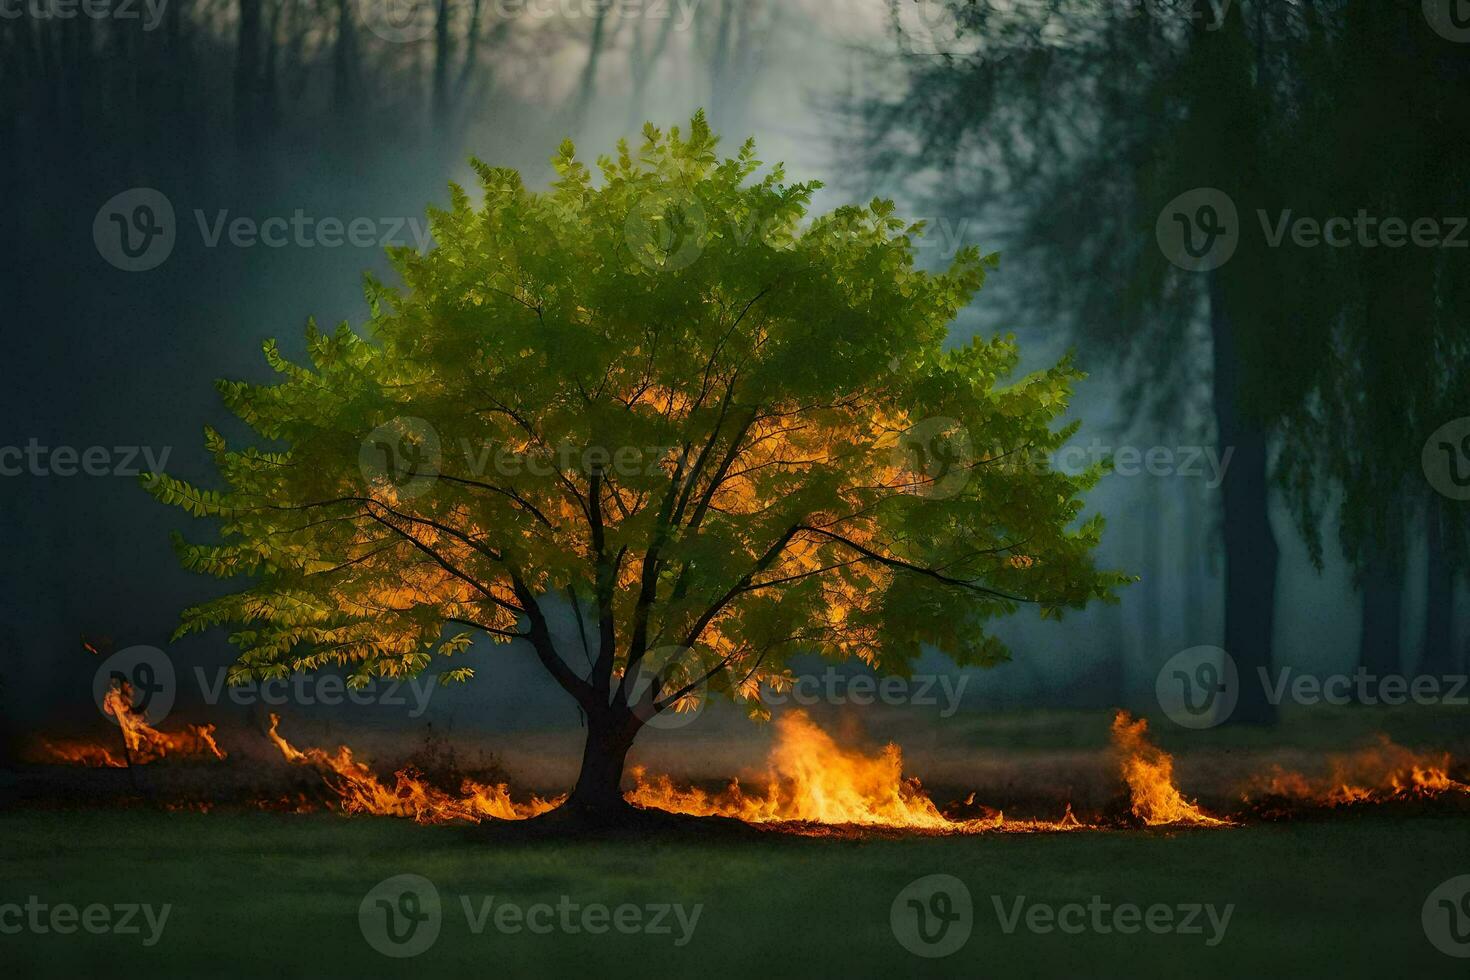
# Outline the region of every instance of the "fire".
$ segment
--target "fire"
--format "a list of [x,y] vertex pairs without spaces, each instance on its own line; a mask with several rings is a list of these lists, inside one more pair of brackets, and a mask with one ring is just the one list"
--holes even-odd
[[333,754],[319,748],[297,749],[278,733],[279,716],[272,713],[268,737],[288,762],[316,768],[329,787],[339,796],[341,809],[347,813],[408,817],[419,823],[476,822],[486,819],[525,819],[550,810],[560,803],[561,799],[543,800],[534,796],[526,803],[514,803],[505,784],[484,784],[465,778],[457,796],[424,781],[416,771],[405,768],[397,771],[391,787],[379,779],[366,764],[354,758],[351,749],[342,744]]
[[1148,826],[1167,825],[1215,826],[1229,825],[1230,821],[1211,816],[1183,797],[1174,782],[1172,756],[1152,744],[1147,737],[1147,720],[1142,718],[1135,720],[1124,710],[1118,710],[1112,725],[1112,737],[1115,750],[1119,753],[1122,775],[1130,791],[1132,813]]
[[1452,760],[1449,753],[1419,754],[1396,744],[1380,733],[1375,744],[1353,753],[1329,756],[1325,775],[1314,777],[1276,767],[1266,776],[1257,778],[1243,797],[1248,801],[1254,796],[1278,797],[1297,802],[1328,806],[1407,799],[1425,799],[1452,793],[1470,793],[1470,786],[1451,777]]
[[776,720],[776,740],[768,757],[763,791],[747,791],[735,779],[723,790],[712,794],[696,788],[679,788],[666,774],[650,778],[642,768],[633,768],[634,788],[625,795],[633,805],[692,815],[733,817],[750,823],[796,822],[917,829],[950,832],[977,832],[987,830],[1064,830],[1082,826],[1069,809],[1060,822],[1008,821],[1001,812],[974,820],[953,820],[941,813],[916,779],[902,775],[902,753],[893,743],[873,755],[840,746],[802,711],[792,711]]
[[[734,779],[718,791],[680,784],[635,766],[627,799],[632,805],[700,817],[724,817],[801,833],[829,833],[833,827],[892,829],[925,833],[1048,832],[1103,828],[1114,823],[1079,820],[1069,804],[1059,820],[1008,819],[1003,811],[976,803],[975,794],[940,809],[916,778],[905,775],[901,748],[890,743],[875,751],[840,744],[802,711],[781,714],[763,770],[745,783]],[[432,784],[416,768],[398,768],[391,780],[379,776],[344,744],[333,750],[292,745],[279,733],[279,716],[272,714],[267,737],[288,763],[316,770],[330,792],[327,803],[345,813],[407,817],[424,824],[528,819],[556,808],[566,797],[513,799],[506,784],[461,779],[457,793]],[[1331,807],[1470,794],[1449,753],[1413,752],[1380,735],[1376,743],[1359,751],[1328,757],[1320,775],[1275,768],[1251,779],[1243,797],[1256,817],[1280,816],[1281,803]],[[1119,709],[1110,728],[1119,774],[1128,789],[1132,816],[1146,826],[1232,827],[1235,821],[1213,815],[1182,794],[1175,781],[1174,758],[1149,740],[1147,722]],[[159,732],[132,705],[128,685],[118,684],[104,698],[104,710],[119,722],[120,745],[39,739],[39,755],[47,761],[120,769],[174,755],[225,759],[211,725],[190,725],[180,732]],[[255,801],[263,809],[305,813],[320,804],[304,794]],[[188,802],[177,805],[206,810],[210,804]]]
[[133,707],[130,686],[124,682],[115,682],[103,699],[103,710],[118,722],[124,747],[120,750],[89,742],[57,742],[43,739],[39,744],[40,754],[46,761],[82,765],[98,768],[124,768],[130,765],[147,764],[169,755],[208,757],[223,760],[227,755],[216,742],[214,724],[187,725],[182,733],[164,732],[152,727],[142,712]]

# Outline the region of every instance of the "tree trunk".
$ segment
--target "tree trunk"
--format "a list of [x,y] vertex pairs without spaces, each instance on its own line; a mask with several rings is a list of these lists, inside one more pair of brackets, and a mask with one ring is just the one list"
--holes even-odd
[[1401,555],[1392,546],[1374,545],[1363,572],[1359,665],[1372,677],[1379,678],[1400,672],[1399,642],[1402,622],[1405,569]]
[[1245,724],[1272,724],[1276,719],[1276,706],[1269,701],[1261,673],[1272,671],[1275,598],[1279,552],[1269,518],[1269,465],[1267,436],[1263,426],[1241,402],[1239,355],[1235,343],[1234,327],[1217,272],[1210,275],[1210,317],[1213,340],[1213,399],[1220,451],[1235,450],[1222,481],[1225,597],[1225,650],[1233,657],[1239,672],[1240,697],[1230,721]]
[[1454,600],[1455,572],[1446,552],[1442,509],[1437,500],[1429,500],[1426,511],[1427,563],[1426,576],[1426,608],[1420,671],[1425,675],[1444,676],[1456,673],[1459,669],[1459,658],[1454,647]]
[[1212,532],[1210,522],[1201,503],[1197,483],[1193,480],[1183,491],[1184,513],[1180,538],[1184,543],[1185,558],[1183,580],[1183,612],[1185,635],[1193,643],[1205,631],[1206,580],[1208,576],[1208,550],[1206,543]]
[[356,80],[357,68],[357,50],[355,28],[352,14],[353,6],[350,0],[338,0],[337,34],[333,50],[333,98],[335,108],[339,110],[351,109],[356,104],[357,90]]
[[611,709],[605,712],[588,713],[585,745],[580,772],[575,786],[563,807],[591,820],[601,822],[613,820],[631,808],[622,795],[621,783],[627,756],[639,726],[631,712]]
[[573,131],[579,131],[585,124],[595,92],[598,67],[603,51],[606,33],[606,21],[609,5],[599,5],[590,40],[588,55],[584,65],[573,112]]
[[449,95],[449,63],[452,56],[450,34],[450,12],[448,0],[438,0],[435,24],[435,40],[431,95],[431,111],[435,132],[441,135],[447,132],[450,112]]
[[258,134],[261,36],[262,21],[260,0],[240,0],[234,81],[234,97],[235,129],[237,144],[241,149],[249,150],[255,147]]

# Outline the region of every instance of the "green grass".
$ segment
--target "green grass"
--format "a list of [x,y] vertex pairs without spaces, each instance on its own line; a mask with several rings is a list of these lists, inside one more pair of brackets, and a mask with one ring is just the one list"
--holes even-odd
[[[1449,975],[1465,968],[1431,947],[1420,925],[1421,905],[1435,884],[1470,870],[1470,821],[1462,817],[1399,819],[1374,816],[1207,831],[856,840],[794,839],[677,843],[491,841],[462,828],[420,827],[398,820],[256,813],[203,814],[100,810],[75,812],[11,812],[0,817],[5,850],[0,902],[145,903],[174,905],[159,943],[144,949],[139,936],[0,934],[0,957],[11,976],[522,977],[925,976],[1004,977],[1103,976],[1172,977]],[[679,949],[669,936],[470,933],[460,906],[459,895],[554,904],[563,894],[580,903],[703,903],[692,941]],[[1210,949],[1201,936],[1001,933],[991,901],[1085,902],[1095,894],[1107,902],[1236,904],[1224,941]],[[975,929],[964,949],[943,960],[917,959],[897,944],[889,926],[890,904],[907,882],[940,871],[962,878],[975,898]],[[359,930],[358,905],[374,883],[402,872],[431,878],[444,901],[444,924],[434,947],[414,959],[390,960],[370,949]]]

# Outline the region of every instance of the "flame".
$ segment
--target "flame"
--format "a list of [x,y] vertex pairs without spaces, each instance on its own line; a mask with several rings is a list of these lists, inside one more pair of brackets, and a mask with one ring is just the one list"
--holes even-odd
[[1119,753],[1122,775],[1130,791],[1132,813],[1148,826],[1169,825],[1218,826],[1228,825],[1230,821],[1209,815],[1192,802],[1185,799],[1174,782],[1172,756],[1152,744],[1147,737],[1147,719],[1133,720],[1126,711],[1119,709],[1111,726],[1114,749]]
[[750,823],[798,822],[974,833],[987,830],[1064,830],[1083,826],[1069,810],[1059,822],[1007,820],[1000,811],[991,811],[981,819],[955,820],[942,814],[915,778],[903,777],[901,749],[892,743],[873,755],[840,746],[802,711],[793,711],[777,718],[775,742],[768,757],[763,791],[747,791],[734,779],[724,790],[712,793],[696,788],[680,788],[666,775],[651,777],[640,766],[632,769],[635,786],[625,796],[634,805],[692,815],[733,817]]
[[1313,777],[1276,766],[1268,775],[1256,778],[1244,797],[1248,802],[1253,795],[1279,797],[1296,802],[1327,806],[1409,799],[1427,799],[1451,793],[1470,793],[1470,786],[1451,777],[1452,760],[1449,753],[1418,753],[1393,743],[1386,735],[1378,734],[1376,743],[1356,752],[1329,756],[1325,775]]
[[125,768],[127,763],[120,750],[116,750],[91,742],[79,740],[74,741],[42,739],[37,742],[32,755],[40,762],[77,765],[93,768]]
[[319,748],[297,749],[278,733],[279,715],[271,714],[268,737],[288,762],[314,767],[339,798],[341,809],[347,813],[408,817],[419,823],[476,822],[486,819],[525,819],[550,810],[560,803],[561,799],[544,800],[533,796],[525,803],[514,803],[505,784],[484,784],[464,778],[458,797],[424,781],[418,773],[408,768],[398,770],[391,788],[379,779],[366,764],[354,758],[351,749],[342,744],[333,754]]
[[[1079,820],[1068,803],[1063,817],[1055,821],[1006,818],[1005,812],[976,803],[974,794],[941,810],[915,777],[904,776],[901,748],[890,743],[874,753],[841,745],[802,711],[791,711],[776,719],[774,741],[761,774],[744,785],[733,779],[720,791],[678,785],[669,777],[632,767],[633,786],[625,795],[632,805],[694,816],[719,816],[806,833],[826,833],[832,827],[888,828],[933,833],[1034,832],[1097,828],[1107,825]],[[388,782],[342,744],[333,751],[292,746],[279,732],[279,715],[271,714],[268,738],[287,762],[316,770],[334,797],[329,804],[346,813],[407,817],[424,824],[526,819],[556,808],[566,797],[514,801],[506,784],[462,779],[457,794],[430,783],[415,768],[400,768]],[[1379,734],[1375,744],[1353,753],[1329,756],[1320,776],[1276,767],[1251,779],[1242,798],[1332,807],[1470,793],[1470,784],[1458,780],[1450,753],[1416,753]],[[1182,795],[1175,781],[1173,757],[1149,741],[1147,721],[1119,709],[1112,722],[1112,743],[1133,816],[1145,826],[1231,827],[1236,821],[1212,815]],[[146,763],[174,754],[224,759],[211,725],[188,725],[183,732],[159,732],[132,706],[129,686],[118,683],[104,697],[104,710],[118,722],[123,744],[111,746],[83,741],[37,740],[44,760],[111,769]],[[301,794],[255,803],[265,809],[304,813],[321,804]],[[208,811],[211,804],[184,802],[176,806]],[[1256,816],[1273,815],[1257,806]]]
[[103,698],[103,711],[117,721],[123,738],[122,750],[87,741],[40,741],[38,754],[43,761],[81,765],[97,768],[117,768],[150,763],[169,755],[227,758],[214,737],[216,725],[187,725],[182,733],[164,732],[152,727],[141,712],[132,705],[131,687],[125,682],[115,682]]

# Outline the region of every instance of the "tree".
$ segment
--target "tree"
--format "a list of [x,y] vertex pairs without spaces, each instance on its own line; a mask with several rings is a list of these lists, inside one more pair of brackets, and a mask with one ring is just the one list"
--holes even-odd
[[[1044,460],[1076,427],[1055,428],[1078,374],[1068,362],[1005,384],[1019,361],[1016,346],[1003,337],[944,352],[945,327],[980,286],[993,259],[967,248],[943,275],[914,268],[912,227],[884,200],[803,221],[815,183],[784,184],[779,165],[757,180],[753,140],[723,161],[702,113],[686,135],[646,127],[640,149],[599,160],[600,187],[567,141],[553,162],[558,178],[547,193],[527,190],[516,172],[475,163],[485,200],[479,209],[455,186],[448,211],[430,211],[436,246],[425,254],[393,250],[401,289],[368,280],[371,320],[363,337],[344,324],[328,336],[308,326],[309,367],[292,363],[269,341],[265,357],[282,378],[278,384],[219,383],[227,407],[283,450],[231,449],[216,431],[205,435],[226,489],[203,490],[161,474],[143,478],[158,499],[222,522],[222,544],[176,544],[186,567],[216,576],[253,578],[247,588],[185,610],[179,633],[234,623],[235,678],[281,676],[334,664],[353,666],[352,679],[418,674],[437,656],[462,655],[479,632],[500,645],[522,640],[586,716],[586,748],[569,808],[602,820],[625,809],[618,783],[638,730],[720,694],[763,717],[762,689],[789,685],[788,657],[801,650],[903,672],[929,643],[966,665],[992,665],[1008,656],[984,621],[1034,604],[1045,617],[1111,597],[1125,577],[1093,567],[1102,519],[1083,519],[1080,495],[1100,475],[1055,473]],[[547,603],[563,601],[576,610],[580,641],[559,642],[548,624]],[[444,676],[463,681],[474,668],[456,667]]]
[[[1322,514],[1335,503],[1340,543],[1364,594],[1359,664],[1378,677],[1416,667],[1403,661],[1401,631],[1409,551],[1417,530],[1425,544],[1425,617],[1419,669],[1427,673],[1454,674],[1459,653],[1453,649],[1454,580],[1470,558],[1470,528],[1464,503],[1444,497],[1427,483],[1421,455],[1433,432],[1468,411],[1466,366],[1470,361],[1470,296],[1459,251],[1453,247],[1422,247],[1425,221],[1438,239],[1442,216],[1465,214],[1470,164],[1452,149],[1470,139],[1470,110],[1460,95],[1470,78],[1470,69],[1457,44],[1430,27],[1423,4],[1402,0],[1341,4],[1325,29],[1313,34],[1296,140],[1300,185],[1310,186],[1356,223],[1357,247],[1299,251],[1293,285],[1312,336],[1327,336],[1313,396],[1287,421],[1278,469],[1304,536],[1320,564]],[[1388,221],[1421,228],[1420,240],[1394,242]]]
[[[971,4],[953,0],[895,3],[907,46],[901,91],[862,103],[871,165],[908,174],[944,173],[939,203],[1011,221],[1028,272],[1040,278],[1026,298],[1052,297],[1069,317],[1084,353],[1108,352],[1131,380],[1130,407],[1176,415],[1197,377],[1189,370],[1199,322],[1208,326],[1210,402],[1217,445],[1234,452],[1219,489],[1225,584],[1224,646],[1239,663],[1243,684],[1235,722],[1270,722],[1276,711],[1257,677],[1272,670],[1279,552],[1269,506],[1283,483],[1294,505],[1332,481],[1330,467],[1316,466],[1321,452],[1273,461],[1273,446],[1301,441],[1297,428],[1324,390],[1350,386],[1326,352],[1337,346],[1364,285],[1384,282],[1384,269],[1353,269],[1351,288],[1331,291],[1321,268],[1328,249],[1272,248],[1256,228],[1257,214],[1331,215],[1362,206],[1363,196],[1334,195],[1334,182],[1367,161],[1391,159],[1373,146],[1344,154],[1342,146],[1381,138],[1383,130],[1363,123],[1361,95],[1382,82],[1362,61],[1385,62],[1394,42],[1382,29],[1340,41],[1344,18],[1361,29],[1371,18],[1398,20],[1417,53],[1437,45],[1419,3],[1402,0],[1213,3],[1208,0],[1131,4],[1091,0],[1042,0],[1026,4]],[[1239,248],[1193,267],[1167,258],[1155,232],[1161,221],[1183,222],[1189,234],[1221,231]],[[1405,93],[1436,86],[1440,91],[1401,115],[1439,139],[1448,116],[1430,122],[1422,105],[1443,109],[1456,90],[1444,80],[1401,73],[1396,98],[1381,97],[1387,112],[1395,112]],[[1324,124],[1315,144],[1309,135],[1325,106],[1337,105],[1344,128]],[[1394,610],[1373,607],[1374,633],[1393,630]],[[1222,192],[1239,214],[1232,223],[1211,191]],[[1378,414],[1401,426],[1406,418],[1386,402]],[[1429,154],[1413,161],[1415,177],[1440,159]],[[1029,201],[1018,214],[994,202]]]

